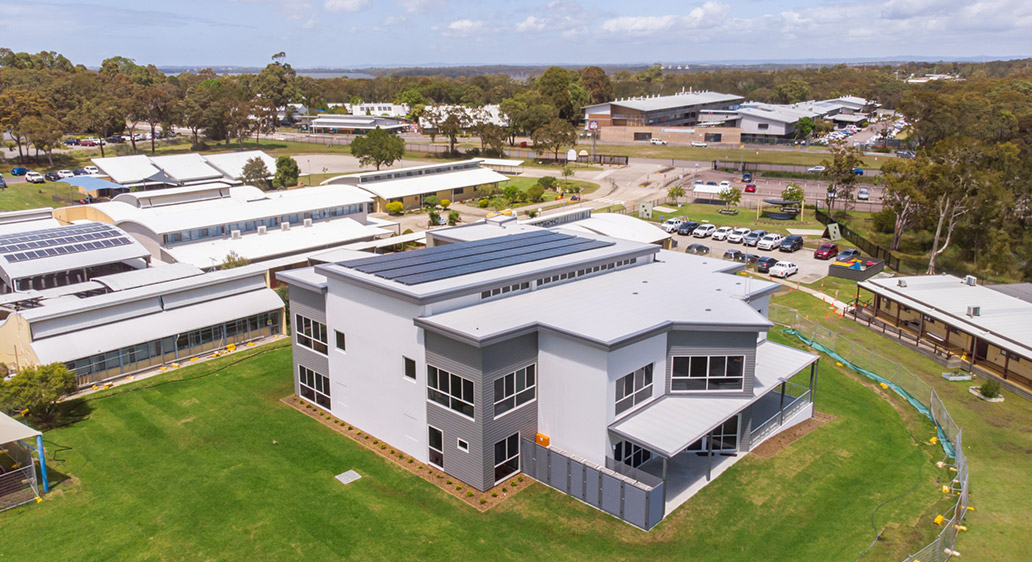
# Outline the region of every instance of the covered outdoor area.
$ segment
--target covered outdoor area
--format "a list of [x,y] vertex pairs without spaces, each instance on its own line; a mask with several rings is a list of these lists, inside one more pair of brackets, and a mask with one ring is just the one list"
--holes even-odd
[[33,451],[37,454],[40,466],[40,472],[44,493],[49,491],[42,436],[40,432],[19,422],[0,412],[0,512],[36,500],[40,497]]
[[[750,395],[710,396],[695,394],[668,394],[642,410],[611,425],[609,429],[616,443],[614,467],[634,469],[663,479],[666,513],[685,502],[712,480],[765,440],[785,429],[812,417],[818,356],[770,342],[764,342],[757,347],[754,390]],[[798,384],[788,380],[809,367],[809,384]]]
[[766,217],[775,220],[787,220],[802,219],[802,207],[799,201],[776,199],[763,199],[764,204],[778,207],[777,211],[764,208],[761,213]]

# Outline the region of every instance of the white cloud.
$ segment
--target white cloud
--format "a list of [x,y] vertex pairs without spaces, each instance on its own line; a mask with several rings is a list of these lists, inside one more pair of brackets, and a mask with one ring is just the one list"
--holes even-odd
[[532,16],[528,16],[526,19],[516,25],[516,31],[519,32],[543,31],[548,24],[548,20],[543,19]]
[[402,15],[400,16],[388,16],[384,21],[384,25],[389,26],[401,24],[406,22],[407,20],[406,16]]
[[692,30],[704,28],[711,29],[722,27],[728,20],[730,9],[729,5],[710,1],[694,8],[684,15],[640,16],[626,16],[609,19],[603,22],[600,27],[603,31],[615,34],[641,36],[670,31],[685,30]]
[[425,12],[434,9],[438,9],[444,6],[445,2],[444,0],[396,0],[398,5],[405,9],[408,13],[419,12]]
[[473,34],[481,31],[484,27],[484,23],[481,21],[476,21],[468,19],[462,19],[453,21],[448,25],[447,34],[453,36],[464,36]]
[[368,4],[369,0],[325,0],[324,6],[326,10],[336,12],[356,12],[362,9]]

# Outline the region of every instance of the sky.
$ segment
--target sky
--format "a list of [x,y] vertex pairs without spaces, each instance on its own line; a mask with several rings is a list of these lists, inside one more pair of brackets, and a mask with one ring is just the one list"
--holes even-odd
[[741,60],[870,59],[904,56],[945,58],[983,56],[1007,58],[1032,55],[1032,0],[820,0],[811,2],[787,0],[648,0],[644,1],[610,0],[161,0],[0,0],[0,21],[6,22],[0,45],[20,52],[57,51],[75,62],[97,67],[103,59],[116,55],[159,66],[195,65],[265,66],[273,53],[284,52],[294,68],[495,64],[563,64],[682,63]]

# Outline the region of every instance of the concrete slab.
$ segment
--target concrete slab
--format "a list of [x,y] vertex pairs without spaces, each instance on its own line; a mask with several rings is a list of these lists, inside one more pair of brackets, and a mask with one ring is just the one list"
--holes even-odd
[[353,470],[349,470],[344,473],[335,476],[335,479],[342,483],[346,485],[351,483],[361,478],[359,474]]
[[791,228],[787,229],[790,234],[804,236],[819,236],[823,234],[824,230],[822,229],[796,229]]

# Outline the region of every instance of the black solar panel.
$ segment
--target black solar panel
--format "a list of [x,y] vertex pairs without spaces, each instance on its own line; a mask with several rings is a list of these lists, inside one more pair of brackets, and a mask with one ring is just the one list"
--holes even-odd
[[74,225],[0,236],[0,254],[10,263],[25,261],[131,244],[132,242],[119,230],[108,224],[94,223],[83,225]]
[[600,241],[548,231],[540,231],[510,235],[477,241],[465,242],[395,254],[346,261],[338,265],[408,285],[415,285],[570,254],[613,245],[613,242]]

